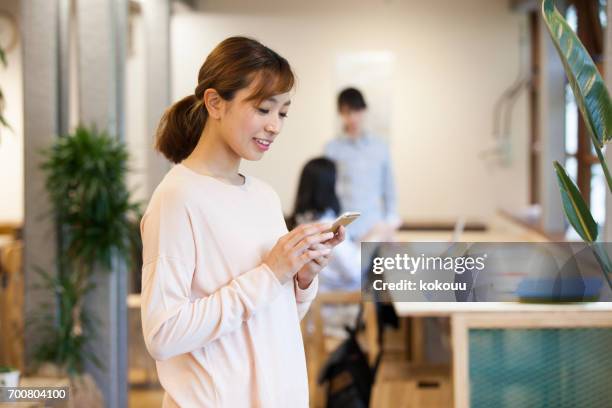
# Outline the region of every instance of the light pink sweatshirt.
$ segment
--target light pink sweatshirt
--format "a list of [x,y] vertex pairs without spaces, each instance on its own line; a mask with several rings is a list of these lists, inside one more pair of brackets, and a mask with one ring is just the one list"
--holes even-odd
[[318,279],[305,290],[300,290],[294,280],[282,285],[262,260],[280,237],[287,233],[278,196],[266,183],[247,175],[244,186],[230,185],[211,177],[201,175],[180,164],[172,168],[154,192],[141,224],[143,245],[142,302],[142,325],[147,348],[157,363],[158,376],[165,392],[163,407],[308,407],[307,376],[303,344],[299,323],[317,292]]

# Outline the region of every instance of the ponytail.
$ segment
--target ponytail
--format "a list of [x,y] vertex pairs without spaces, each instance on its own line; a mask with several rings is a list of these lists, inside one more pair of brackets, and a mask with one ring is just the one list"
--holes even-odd
[[168,159],[174,163],[178,163],[187,157],[196,147],[205,125],[208,113],[202,101],[197,99],[195,95],[189,95],[174,104],[166,110],[161,119],[157,130],[156,139],[156,149],[165,155]]

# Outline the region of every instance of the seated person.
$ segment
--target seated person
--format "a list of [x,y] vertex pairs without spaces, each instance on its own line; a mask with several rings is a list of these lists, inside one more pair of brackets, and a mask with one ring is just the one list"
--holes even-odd
[[[308,161],[301,173],[292,221],[296,225],[313,222],[333,222],[340,214],[340,204],[335,191],[336,181],[336,166],[334,162],[326,158],[320,157]],[[319,288],[320,292],[343,291],[359,291],[361,287],[362,268],[361,261],[360,243],[346,238],[342,243],[335,247],[334,253],[326,267],[319,274]],[[358,311],[358,305],[350,305],[324,310],[325,334],[344,338],[345,333],[343,329],[345,325],[354,326]],[[389,229],[385,223],[379,223],[374,225],[361,239],[365,241],[384,241],[389,239]],[[350,224],[346,230],[346,237],[351,239],[351,229]]]

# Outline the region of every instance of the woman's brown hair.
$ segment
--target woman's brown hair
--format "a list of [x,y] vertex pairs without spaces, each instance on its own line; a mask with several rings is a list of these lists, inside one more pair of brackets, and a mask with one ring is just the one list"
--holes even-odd
[[190,155],[198,143],[208,117],[208,113],[203,101],[204,92],[210,88],[215,89],[224,100],[232,100],[238,90],[249,87],[253,81],[257,80],[255,90],[247,99],[260,102],[274,95],[287,92],[293,88],[294,76],[288,61],[272,50],[255,40],[244,37],[230,37],[219,43],[206,59],[199,71],[197,85],[193,94],[185,97],[168,108],[161,118],[156,135],[156,148],[174,163],[178,163]]

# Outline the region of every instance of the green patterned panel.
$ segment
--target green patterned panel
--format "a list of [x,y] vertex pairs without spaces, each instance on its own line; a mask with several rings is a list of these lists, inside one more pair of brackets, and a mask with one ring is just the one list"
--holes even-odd
[[580,407],[607,408],[612,407],[612,329],[575,329],[469,329],[469,376],[471,407],[476,408],[533,408],[546,407],[573,408]]

